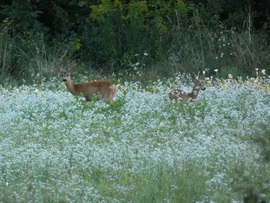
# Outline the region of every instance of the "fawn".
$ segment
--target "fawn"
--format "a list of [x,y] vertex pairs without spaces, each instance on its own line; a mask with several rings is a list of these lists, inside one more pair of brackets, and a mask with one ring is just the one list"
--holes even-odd
[[92,98],[96,96],[103,99],[107,102],[111,104],[113,101],[113,97],[116,91],[117,86],[114,84],[108,81],[101,81],[85,82],[76,84],[71,81],[71,77],[70,76],[71,70],[65,71],[61,71],[61,76],[63,77],[63,81],[65,84],[70,93],[71,93],[76,96],[81,94],[85,97],[86,101],[90,101]]
[[196,101],[198,94],[200,90],[205,90],[206,88],[199,82],[195,76],[192,79],[194,83],[194,85],[193,89],[191,93],[187,93],[182,90],[178,89],[175,89],[171,91],[168,95],[169,95],[169,99],[173,102],[177,103],[178,102],[192,102]]

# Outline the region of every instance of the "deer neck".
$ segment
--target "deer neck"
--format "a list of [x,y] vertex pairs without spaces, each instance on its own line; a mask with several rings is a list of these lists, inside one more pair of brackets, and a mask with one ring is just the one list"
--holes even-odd
[[199,89],[197,89],[194,87],[191,93],[188,93],[189,97],[193,99],[193,100],[197,98],[199,91]]
[[75,85],[71,80],[67,80],[65,83],[66,86],[70,93],[73,93],[71,94],[76,95]]

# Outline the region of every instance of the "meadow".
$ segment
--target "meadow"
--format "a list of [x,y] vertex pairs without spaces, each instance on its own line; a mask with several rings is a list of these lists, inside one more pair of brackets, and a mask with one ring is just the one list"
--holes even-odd
[[270,202],[270,179],[269,150],[270,128],[269,124],[270,114],[270,79],[266,74],[252,78],[232,78],[222,79],[215,77],[201,79],[207,89],[199,94],[198,102],[184,104],[176,104],[169,101],[167,93],[173,88],[180,87],[186,91],[191,91],[192,85],[189,75],[178,75],[177,77],[164,80],[151,81],[146,85],[139,82],[120,81],[113,105],[100,101],[94,101],[84,104],[82,97],[75,97],[68,92],[59,78],[50,78],[50,81],[42,81],[36,85],[11,86],[4,83],[0,88],[0,202],[149,202],[216,202],[243,202],[245,197],[255,194]]

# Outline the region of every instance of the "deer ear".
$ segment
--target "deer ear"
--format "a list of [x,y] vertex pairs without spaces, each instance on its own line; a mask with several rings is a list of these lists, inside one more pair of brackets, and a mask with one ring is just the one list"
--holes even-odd
[[61,67],[59,70],[58,68],[58,75],[60,75],[64,73],[64,71]]
[[73,67],[71,67],[67,70],[70,74],[73,70]]

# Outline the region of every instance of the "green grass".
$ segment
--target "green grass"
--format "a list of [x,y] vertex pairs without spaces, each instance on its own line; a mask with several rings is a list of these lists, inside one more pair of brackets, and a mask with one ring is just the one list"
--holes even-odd
[[[158,81],[143,87],[140,83],[126,82],[120,85],[113,104],[109,105],[102,101],[83,102],[83,98],[72,96],[57,79],[52,83],[42,82],[37,86],[0,87],[0,118],[1,122],[0,143],[0,202],[212,202],[222,202],[243,201],[244,197],[251,194],[263,195],[266,200],[270,200],[269,162],[266,158],[269,141],[269,85],[266,78],[259,83],[252,80],[241,82],[234,80],[203,81],[208,88],[200,94],[197,102],[186,104],[170,104],[167,94],[175,80],[172,78],[165,82]],[[188,83],[180,84],[183,89],[190,90]]]

